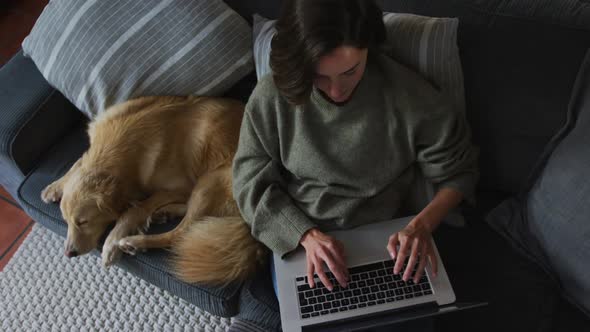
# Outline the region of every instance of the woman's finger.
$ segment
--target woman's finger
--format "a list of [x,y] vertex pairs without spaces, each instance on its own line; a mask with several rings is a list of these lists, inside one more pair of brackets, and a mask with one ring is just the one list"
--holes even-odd
[[420,249],[419,263],[416,274],[415,273],[414,279],[414,283],[418,284],[420,279],[422,276],[424,272],[427,263],[429,259],[428,258],[428,247],[426,246],[422,246],[421,251]]
[[397,232],[395,234],[391,235],[388,242],[387,249],[390,255],[392,260],[395,260],[397,255],[397,247],[399,243],[399,236]]
[[410,279],[412,275],[413,270],[418,258],[418,254],[420,250],[420,247],[421,243],[419,239],[420,238],[415,238],[412,242],[410,257],[404,273],[402,279],[402,280],[406,281]]
[[[329,251],[328,255],[333,259],[334,263],[334,268],[340,271],[343,275],[345,280],[348,280],[348,270],[344,255],[344,250],[343,246],[339,243],[335,241],[334,247]],[[328,265],[329,269],[334,273],[334,270]]]
[[337,259],[336,261],[333,256],[329,253],[325,253],[324,257],[323,258],[327,265],[329,270],[331,271],[338,282],[342,287],[347,287],[347,281],[346,272],[343,270],[346,270],[346,266],[343,267],[343,266],[337,263]]
[[314,265],[310,256],[307,256],[307,274],[308,284],[310,288],[314,288],[315,287],[314,276]]
[[394,274],[399,274],[401,271],[403,267],[406,258],[408,254],[408,246],[409,246],[408,242],[406,238],[400,238],[400,246],[397,255],[396,261],[394,267]]
[[316,273],[321,281],[325,286],[327,288],[331,291],[333,290],[333,286],[328,277],[324,271],[323,266],[324,266],[324,262],[322,258],[320,257],[315,263],[315,269]]

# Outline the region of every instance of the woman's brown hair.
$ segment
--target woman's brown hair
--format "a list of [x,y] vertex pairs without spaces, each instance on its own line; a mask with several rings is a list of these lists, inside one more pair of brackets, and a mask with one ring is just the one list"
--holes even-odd
[[321,57],[341,46],[347,46],[372,49],[382,43],[386,37],[382,16],[382,11],[373,0],[286,0],[276,24],[277,32],[273,38],[271,45],[270,64],[273,74],[274,81],[281,94],[292,104],[298,105],[306,102],[309,98],[312,88],[316,65]]

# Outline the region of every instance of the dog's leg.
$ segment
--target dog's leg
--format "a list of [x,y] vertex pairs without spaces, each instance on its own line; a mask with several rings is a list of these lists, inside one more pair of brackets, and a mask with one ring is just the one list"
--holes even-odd
[[198,179],[198,184],[194,189],[189,200],[188,205],[187,213],[176,228],[166,233],[150,235],[137,235],[128,237],[120,240],[119,245],[122,250],[128,253],[132,254],[141,249],[170,247],[174,240],[186,232],[191,223],[195,222],[205,216],[225,216],[230,215],[234,216],[239,215],[239,211],[232,196],[231,189],[231,168],[224,168],[212,172],[206,173]]
[[184,217],[187,212],[187,204],[170,204],[160,208],[156,211],[149,217],[148,224],[157,223],[164,223],[176,218]]
[[118,246],[119,240],[136,233],[144,229],[149,221],[150,216],[163,207],[173,204],[184,204],[187,198],[187,194],[174,192],[159,192],[127,210],[117,221],[115,226],[106,239],[102,251],[102,262],[105,267],[112,265],[120,257],[121,252]]
[[65,175],[60,178],[49,185],[42,191],[41,196],[42,200],[46,203],[52,203],[60,201],[63,194],[63,189],[64,185],[68,180],[79,168],[81,164],[82,157],[75,162]]

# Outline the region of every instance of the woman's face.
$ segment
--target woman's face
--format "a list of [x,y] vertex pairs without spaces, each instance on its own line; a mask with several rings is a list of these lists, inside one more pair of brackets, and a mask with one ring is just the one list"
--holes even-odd
[[342,46],[335,49],[330,53],[320,58],[316,70],[314,81],[314,85],[329,99],[333,102],[338,104],[347,102],[350,98],[362,77],[365,69],[367,58],[367,49],[361,49],[354,47],[346,46]]

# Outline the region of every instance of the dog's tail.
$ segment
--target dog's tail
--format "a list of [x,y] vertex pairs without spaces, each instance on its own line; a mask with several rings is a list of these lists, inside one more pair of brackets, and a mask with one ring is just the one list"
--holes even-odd
[[183,234],[172,248],[173,254],[173,270],[179,279],[189,283],[197,283],[211,285],[224,285],[236,281],[243,281],[255,271],[258,265],[264,261],[268,252],[265,246],[253,238],[247,225],[241,217],[223,217],[219,218],[207,217],[192,224],[187,232]]

